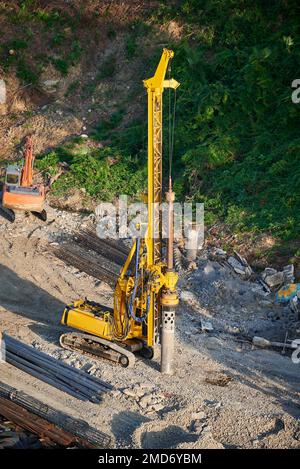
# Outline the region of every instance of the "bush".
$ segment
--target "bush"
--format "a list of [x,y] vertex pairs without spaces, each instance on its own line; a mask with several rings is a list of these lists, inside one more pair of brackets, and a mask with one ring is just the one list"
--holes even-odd
[[120,194],[126,194],[135,198],[145,187],[146,175],[145,167],[129,155],[122,154],[115,148],[106,147],[99,149],[92,149],[83,142],[77,141],[68,144],[37,159],[36,163],[36,167],[40,170],[51,175],[55,174],[58,169],[58,163],[64,161],[69,163],[69,170],[58,179],[52,186],[53,190],[56,195],[61,195],[76,187],[84,188],[89,196],[93,197],[103,201],[110,201]]
[[[186,0],[178,5],[177,15],[191,32],[189,43],[183,41],[175,46],[173,70],[174,77],[181,83],[178,93],[178,107],[175,149],[175,165],[183,167],[176,185],[181,191],[181,196],[188,196],[195,200],[205,200],[207,209],[215,215],[225,218],[235,231],[270,231],[275,235],[288,239],[299,236],[300,222],[300,157],[297,118],[300,109],[291,101],[291,82],[298,74],[300,63],[300,50],[296,43],[297,32],[296,1],[271,3],[216,0]],[[163,9],[163,19],[167,17],[170,10]],[[204,40],[203,33],[210,30],[210,36]],[[221,197],[222,202],[220,206],[213,204]]]

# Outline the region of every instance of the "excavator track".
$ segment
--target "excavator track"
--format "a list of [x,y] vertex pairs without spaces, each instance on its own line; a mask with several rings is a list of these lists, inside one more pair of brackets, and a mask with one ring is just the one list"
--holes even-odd
[[78,352],[89,355],[93,358],[104,358],[119,364],[123,367],[132,367],[135,362],[135,355],[130,351],[114,342],[109,341],[89,334],[72,332],[61,335],[60,340],[60,345],[65,349]]
[[43,210],[40,212],[32,211],[31,213],[36,217],[41,220],[45,222],[47,221],[47,212],[44,210]]
[[7,220],[12,223],[14,223],[16,217],[14,212],[13,211],[13,210],[5,208],[2,206],[0,206],[0,215]]

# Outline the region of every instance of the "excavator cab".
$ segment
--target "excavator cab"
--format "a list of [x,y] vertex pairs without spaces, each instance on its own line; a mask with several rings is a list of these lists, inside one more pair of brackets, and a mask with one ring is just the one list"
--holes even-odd
[[11,187],[16,186],[20,186],[21,173],[21,169],[19,166],[15,165],[10,165],[7,167],[5,181],[5,185]]

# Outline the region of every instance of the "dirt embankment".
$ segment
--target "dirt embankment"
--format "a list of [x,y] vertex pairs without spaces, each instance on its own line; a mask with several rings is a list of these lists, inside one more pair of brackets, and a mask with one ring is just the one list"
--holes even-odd
[[125,109],[123,126],[143,113],[140,99],[143,95],[142,80],[147,74],[146,64],[158,43],[166,44],[177,31],[167,24],[165,30],[154,28],[151,34],[141,26],[145,22],[145,29],[150,20],[149,10],[160,2],[131,2],[107,1],[101,2],[89,0],[88,2],[75,1],[70,4],[60,1],[49,3],[38,1],[21,9],[16,5],[8,5],[4,2],[0,2],[0,22],[2,34],[0,53],[2,60],[0,75],[6,85],[6,102],[0,105],[0,160],[13,159],[20,156],[22,140],[29,132],[34,134],[35,147],[37,154],[58,145],[71,136],[89,133],[93,129],[104,119],[108,119],[115,112]]

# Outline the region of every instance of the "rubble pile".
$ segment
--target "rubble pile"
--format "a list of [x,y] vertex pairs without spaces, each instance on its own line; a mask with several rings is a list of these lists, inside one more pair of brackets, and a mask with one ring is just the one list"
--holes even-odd
[[222,334],[229,334],[238,337],[251,339],[256,335],[261,335],[276,340],[283,341],[286,333],[295,338],[300,328],[300,284],[295,284],[294,268],[292,264],[286,265],[281,271],[268,267],[260,274],[254,271],[245,258],[235,251],[231,256],[225,250],[218,248],[200,251],[197,261],[197,269],[186,273],[185,278],[179,282],[181,300],[199,314],[199,321],[193,321],[193,334],[209,334],[212,339],[219,339]]
[[156,386],[150,383],[143,383],[137,384],[132,387],[125,388],[121,391],[122,390],[113,391],[113,396],[119,399],[124,397],[131,400],[135,401],[138,405],[139,411],[143,414],[150,415],[162,411],[166,408],[167,404],[167,395],[159,390]]

